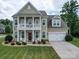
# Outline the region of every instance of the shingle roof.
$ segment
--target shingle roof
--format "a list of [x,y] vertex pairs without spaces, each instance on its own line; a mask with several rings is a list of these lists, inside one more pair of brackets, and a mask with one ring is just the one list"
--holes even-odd
[[47,16],[47,13],[44,11],[40,11],[42,10],[38,11],[44,16]]

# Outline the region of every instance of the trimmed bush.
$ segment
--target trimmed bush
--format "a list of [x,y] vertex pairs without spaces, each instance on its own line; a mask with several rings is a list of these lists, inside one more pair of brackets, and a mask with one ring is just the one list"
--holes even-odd
[[8,41],[3,42],[6,44],[8,44]]
[[21,43],[20,42],[16,42],[17,45],[21,45]]
[[65,37],[65,41],[72,41],[73,39],[74,38],[70,35],[66,35]]
[[5,38],[5,42],[6,41],[10,43],[12,41],[13,37],[11,35],[7,35]]
[[36,44],[35,40],[34,42],[33,40],[33,44]]
[[38,40],[38,44],[41,44],[40,40],[39,42]]
[[11,45],[15,45],[14,41],[13,43],[12,41]]
[[43,39],[40,41],[44,44],[46,44],[46,41]]
[[22,45],[26,45],[27,43],[26,42],[22,42]]

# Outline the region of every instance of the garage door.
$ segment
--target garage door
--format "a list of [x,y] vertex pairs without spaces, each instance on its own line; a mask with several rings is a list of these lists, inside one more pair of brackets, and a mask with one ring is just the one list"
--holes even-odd
[[49,41],[63,41],[66,35],[66,32],[49,32],[48,35]]

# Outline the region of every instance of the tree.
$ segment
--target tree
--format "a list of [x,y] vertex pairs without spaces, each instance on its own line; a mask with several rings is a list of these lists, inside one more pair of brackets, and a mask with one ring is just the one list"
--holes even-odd
[[77,16],[78,8],[79,6],[77,1],[76,0],[72,0],[67,2],[63,5],[61,13],[61,17],[65,22],[66,20],[67,25],[69,28],[69,32],[72,33],[74,29],[75,25],[78,20],[78,14]]
[[[12,28],[13,28],[12,24],[13,22],[11,20],[7,19],[0,19],[0,23],[4,25],[6,29],[6,27],[9,26],[11,30],[10,34],[11,32],[12,34]],[[4,31],[6,32],[7,30]]]
[[76,30],[73,30],[72,35],[75,37],[79,37],[79,21],[77,21],[74,28]]
[[11,28],[8,24],[5,28],[5,33],[11,33]]

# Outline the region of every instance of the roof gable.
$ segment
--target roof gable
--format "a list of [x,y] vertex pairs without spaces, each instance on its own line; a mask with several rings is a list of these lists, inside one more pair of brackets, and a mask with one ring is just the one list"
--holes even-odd
[[37,14],[41,15],[41,13],[39,13],[39,11],[29,2],[22,8],[21,9],[21,10],[14,15],[12,16],[16,16],[20,14]]

